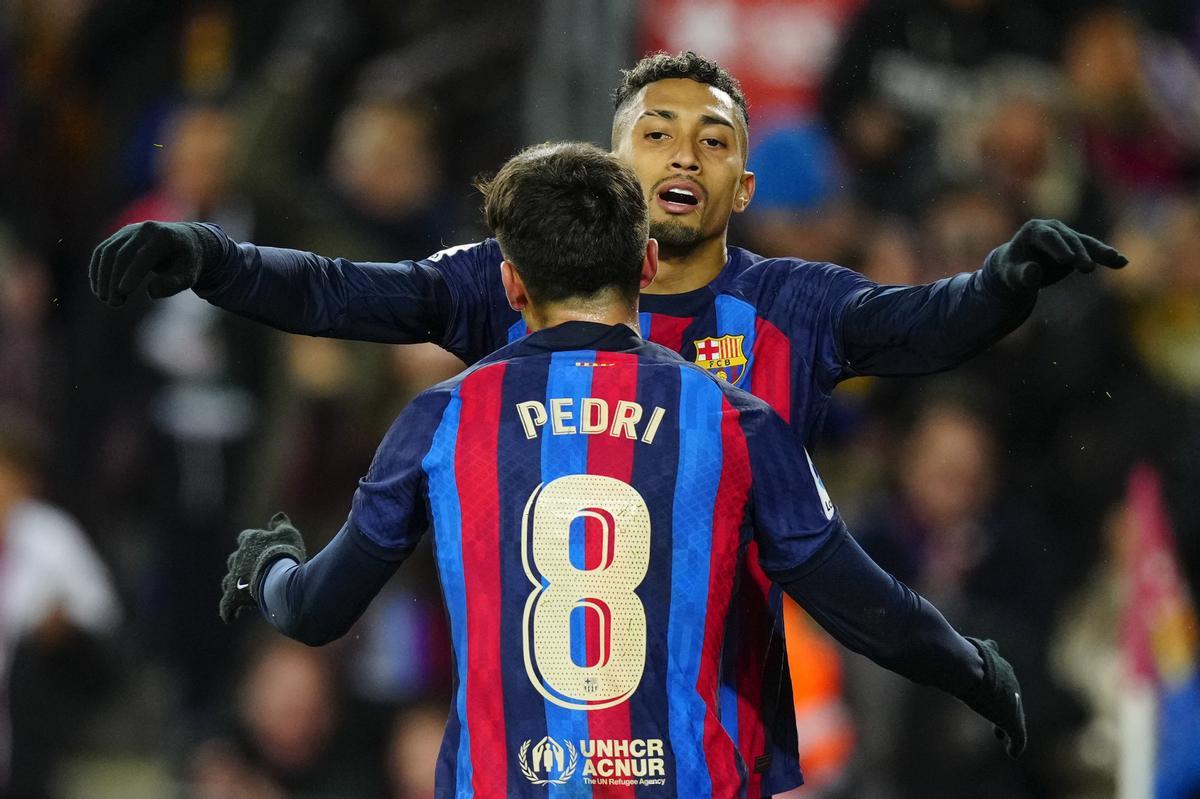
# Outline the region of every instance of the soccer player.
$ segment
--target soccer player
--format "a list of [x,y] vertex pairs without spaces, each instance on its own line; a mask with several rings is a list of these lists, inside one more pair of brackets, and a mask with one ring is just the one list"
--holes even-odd
[[[1029,221],[977,271],[918,286],[880,286],[845,268],[793,258],[766,259],[726,243],[727,222],[753,200],[754,175],[746,170],[748,133],[746,103],[734,78],[712,62],[690,53],[650,56],[625,73],[615,95],[612,150],[636,172],[649,208],[651,232],[660,244],[660,270],[642,293],[639,320],[642,335],[768,402],[788,424],[799,444],[807,445],[823,419],[831,393],[839,381],[857,375],[913,375],[948,369],[1000,339],[1027,318],[1041,289],[1073,272],[1123,266],[1125,259],[1112,248],[1054,221]],[[394,343],[434,341],[470,364],[527,333],[524,321],[506,302],[500,272],[501,250],[495,239],[449,249],[419,261],[361,263],[232,241],[213,225],[149,223],[123,228],[95,249],[89,271],[96,297],[117,307],[144,282],[153,298],[189,289],[219,306],[286,331]],[[800,784],[790,692],[777,629],[779,598],[751,556],[737,601],[744,614],[726,645],[722,720],[752,766],[752,780],[765,775],[762,794],[780,793]]]
[[501,279],[506,299],[532,332],[419,396],[391,426],[355,493],[347,523],[328,546],[307,563],[301,535],[281,513],[264,529],[243,531],[223,585],[221,615],[227,622],[254,603],[281,632],[312,645],[343,635],[431,526],[455,652],[455,692],[437,767],[437,795],[445,797],[546,796],[583,796],[744,797],[750,770],[720,720],[718,677],[725,628],[741,560],[750,556],[839,641],[900,674],[949,691],[995,724],[1015,757],[1025,745],[1024,718],[1017,681],[993,643],[959,636],[932,606],[875,565],[850,537],[805,454],[769,405],[639,336],[638,292],[653,280],[659,264],[637,176],[613,156],[587,144],[548,144],[517,154],[484,189],[487,219],[502,249]]

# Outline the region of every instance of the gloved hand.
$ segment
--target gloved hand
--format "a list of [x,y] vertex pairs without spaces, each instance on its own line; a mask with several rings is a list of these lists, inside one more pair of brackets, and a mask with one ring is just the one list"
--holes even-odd
[[1011,240],[992,252],[984,266],[1012,290],[1022,292],[1039,289],[1057,282],[1073,271],[1091,273],[1098,265],[1119,270],[1128,263],[1127,258],[1110,246],[1094,238],[1078,232],[1058,220],[1030,220],[1023,224]]
[[146,294],[155,299],[170,296],[195,285],[204,266],[217,264],[223,256],[221,245],[215,234],[198,223],[176,223],[148,221],[125,226],[113,234],[93,250],[89,266],[89,278],[92,292],[97,298],[113,307],[120,307],[149,274]]
[[1025,717],[1019,684],[1011,665],[1000,655],[995,641],[966,637],[980,653],[984,663],[984,675],[981,683],[961,699],[970,707],[995,725],[994,731],[998,739],[1007,740],[1006,749],[1009,756],[1015,759],[1023,752],[1027,741]]
[[237,548],[227,559],[227,573],[222,581],[222,595],[219,607],[219,614],[224,623],[231,623],[245,607],[258,607],[257,591],[262,577],[271,563],[282,557],[289,557],[301,563],[306,561],[306,552],[301,535],[283,512],[274,515],[265,529],[246,529],[239,534]]

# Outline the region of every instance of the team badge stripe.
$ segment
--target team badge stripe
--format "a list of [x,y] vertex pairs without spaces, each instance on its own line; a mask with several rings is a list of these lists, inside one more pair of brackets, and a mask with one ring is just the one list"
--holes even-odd
[[653,313],[644,315],[651,317],[652,321],[648,332],[643,328],[643,338],[677,352],[682,351],[684,331],[695,321],[693,317],[679,317]]

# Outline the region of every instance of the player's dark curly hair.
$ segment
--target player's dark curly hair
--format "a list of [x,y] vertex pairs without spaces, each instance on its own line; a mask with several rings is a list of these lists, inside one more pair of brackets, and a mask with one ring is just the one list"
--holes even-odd
[[647,204],[634,172],[612,155],[589,143],[570,142],[539,144],[522,151],[505,163],[492,179],[475,182],[485,199],[484,209],[487,222],[499,242],[505,258],[513,264],[534,301],[545,302],[591,297],[606,289],[614,289],[630,300],[637,296],[648,234]]
[[613,94],[614,110],[618,111],[646,85],[666,79],[690,79],[716,88],[726,93],[731,97],[742,116],[742,121],[749,127],[748,105],[738,80],[729,72],[714,62],[690,51],[673,54],[660,51],[644,57],[630,69],[622,71],[622,79]]

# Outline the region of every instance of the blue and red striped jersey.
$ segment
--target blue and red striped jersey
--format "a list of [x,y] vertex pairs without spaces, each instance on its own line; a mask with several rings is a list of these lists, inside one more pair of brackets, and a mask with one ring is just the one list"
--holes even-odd
[[[843,312],[854,298],[876,285],[853,271],[835,265],[790,258],[768,259],[731,245],[726,267],[711,284],[683,295],[641,295],[639,320],[642,335],[729,382],[764,399],[789,425],[800,446],[808,446],[822,424],[834,387],[849,374],[835,335]],[[796,728],[781,609],[783,593],[767,579],[754,558],[748,558],[738,589],[738,623],[730,626],[723,664],[722,719],[751,767],[751,794],[772,795],[801,785]],[[442,270],[452,291],[503,297],[495,264],[501,259],[497,242],[490,239],[478,245],[446,252]],[[527,333],[524,321],[504,303],[493,308],[486,336],[450,328],[449,337],[479,348],[461,353],[471,363],[493,348],[519,339]]]
[[729,797],[746,796],[754,763],[747,763],[730,733],[720,683],[731,609],[742,602],[742,563],[753,556],[765,573],[786,572],[804,563],[841,524],[809,461],[770,406],[622,327],[573,322],[522,338],[482,360],[462,375],[419,396],[392,426],[356,493],[348,526],[377,547],[406,553],[432,521],[436,557],[450,620],[455,660],[454,698],[438,764],[438,793],[446,796]]

